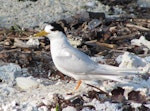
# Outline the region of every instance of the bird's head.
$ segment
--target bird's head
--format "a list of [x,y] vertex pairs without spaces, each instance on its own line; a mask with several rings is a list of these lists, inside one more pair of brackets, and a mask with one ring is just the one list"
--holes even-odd
[[54,22],[50,24],[45,26],[44,30],[34,35],[37,36],[45,36],[49,38],[50,38],[59,34],[63,34],[61,33],[65,34],[64,28],[59,24],[55,22]]

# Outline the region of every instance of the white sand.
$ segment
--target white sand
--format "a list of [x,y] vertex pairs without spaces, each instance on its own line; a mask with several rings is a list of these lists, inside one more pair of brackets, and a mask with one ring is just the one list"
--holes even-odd
[[106,12],[110,8],[107,6],[102,5],[100,2],[91,0],[50,0],[37,0],[37,2],[28,1],[22,2],[18,2],[18,0],[1,0],[0,11],[0,27],[9,27],[16,24],[21,26],[22,27],[26,27],[26,28],[30,27],[39,26],[39,25],[45,23],[43,22],[47,22],[59,20],[70,16],[80,12],[83,11],[87,11]]

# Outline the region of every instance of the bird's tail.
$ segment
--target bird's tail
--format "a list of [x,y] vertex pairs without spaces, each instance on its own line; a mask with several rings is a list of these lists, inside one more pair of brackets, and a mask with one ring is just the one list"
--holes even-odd
[[105,65],[99,64],[95,71],[93,72],[92,77],[89,78],[98,79],[96,80],[101,79],[105,79],[112,80],[125,83],[129,82],[128,80],[123,77],[126,77],[130,75],[138,75],[143,74],[149,71],[149,67],[146,72],[146,70],[143,71],[138,69],[133,69],[123,68],[107,65]]

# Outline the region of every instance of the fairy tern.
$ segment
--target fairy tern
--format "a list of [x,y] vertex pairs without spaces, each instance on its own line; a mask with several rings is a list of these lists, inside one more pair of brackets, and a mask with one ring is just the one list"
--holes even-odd
[[64,74],[73,78],[76,80],[78,80],[78,84],[76,88],[77,90],[81,83],[81,80],[112,80],[116,81],[123,82],[119,77],[125,76],[132,73],[138,74],[140,72],[136,71],[133,71],[129,69],[121,68],[114,66],[104,64],[100,64],[95,62],[87,55],[76,48],[72,47],[70,43],[69,43],[64,30],[61,26],[61,25],[55,22],[48,25],[46,26],[44,30],[36,34],[35,36],[45,36],[49,38],[51,47],[51,53],[52,59],[57,69]]

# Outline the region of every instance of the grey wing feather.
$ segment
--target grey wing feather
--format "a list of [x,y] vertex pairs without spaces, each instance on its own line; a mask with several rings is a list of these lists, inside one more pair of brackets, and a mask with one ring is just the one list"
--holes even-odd
[[57,60],[60,62],[58,62],[60,66],[64,68],[66,70],[73,73],[77,74],[84,75],[86,74],[87,76],[90,75],[97,76],[95,75],[111,76],[109,75],[114,76],[123,76],[128,74],[132,72],[132,69],[131,71],[127,69],[115,67],[116,66],[105,65],[96,63],[90,59],[90,57],[85,54],[74,48],[66,48],[62,49],[60,53],[61,56],[57,56]]
[[76,73],[80,73],[82,74],[87,73],[95,69],[95,66],[97,66],[97,63],[96,63],[90,59],[90,57],[85,54],[84,53],[77,50],[73,48],[65,48],[61,50],[60,55],[62,56],[57,56],[57,60],[60,62],[56,62],[60,64],[58,65],[62,67],[65,69],[70,72]]

